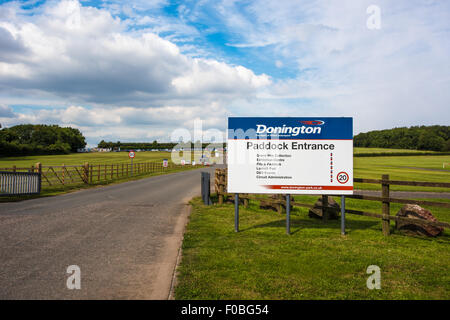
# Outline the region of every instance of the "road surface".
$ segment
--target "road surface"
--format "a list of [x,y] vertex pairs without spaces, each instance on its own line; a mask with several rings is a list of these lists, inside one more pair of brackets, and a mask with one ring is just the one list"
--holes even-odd
[[[200,193],[200,170],[193,170],[148,178],[99,188],[93,188],[58,196],[13,203],[0,203],[0,299],[167,299],[188,213],[187,201]],[[66,284],[69,275],[65,272],[70,265],[79,265],[81,273],[81,289],[68,290]],[[206,168],[202,170],[213,172],[213,168]]]

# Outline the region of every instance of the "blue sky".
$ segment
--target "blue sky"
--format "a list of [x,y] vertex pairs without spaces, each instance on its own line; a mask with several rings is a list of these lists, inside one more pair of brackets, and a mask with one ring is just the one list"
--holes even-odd
[[[203,127],[224,130],[229,116],[354,116],[355,133],[399,126],[438,124],[448,125],[450,121],[450,3],[446,1],[423,0],[369,1],[292,1],[276,0],[242,1],[219,0],[181,1],[85,1],[65,0],[61,1],[0,1],[0,122],[4,127],[22,123],[53,123],[81,128],[91,146],[102,140],[141,141],[168,140],[174,129],[182,127],[192,129],[194,119],[203,120]],[[368,28],[367,21],[372,18],[371,4],[379,8],[379,28]]]

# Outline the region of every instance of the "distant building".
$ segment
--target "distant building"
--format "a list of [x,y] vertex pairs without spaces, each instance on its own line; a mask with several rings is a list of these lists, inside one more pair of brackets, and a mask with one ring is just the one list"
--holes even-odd
[[90,152],[111,152],[112,150],[112,148],[97,148],[99,147],[90,149]]

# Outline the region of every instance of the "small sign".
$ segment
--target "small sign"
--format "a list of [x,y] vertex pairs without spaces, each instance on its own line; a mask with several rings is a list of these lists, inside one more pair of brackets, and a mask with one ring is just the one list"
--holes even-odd
[[183,158],[180,163],[182,163],[180,164],[184,166],[186,163],[186,162]]
[[135,158],[135,152],[134,151],[130,151],[128,155],[130,159],[131,157],[131,159]]
[[163,167],[168,167],[168,159],[163,159]]

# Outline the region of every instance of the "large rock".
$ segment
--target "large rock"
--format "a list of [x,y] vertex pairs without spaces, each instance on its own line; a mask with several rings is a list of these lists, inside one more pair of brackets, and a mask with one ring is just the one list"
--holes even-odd
[[[333,219],[338,219],[340,214],[340,205],[330,196],[328,196],[328,206],[327,204],[328,219],[332,220]],[[308,215],[312,218],[322,219],[323,218],[322,213],[322,197],[319,197],[315,204],[313,208],[309,210]]]
[[[396,221],[396,229],[406,234],[413,235],[417,235],[433,237],[440,235],[443,231],[442,227],[418,224],[412,222],[400,221]],[[396,215],[398,217],[403,217],[421,220],[424,220],[436,222],[438,221],[431,213],[430,211],[417,205],[413,204],[405,204],[399,211]]]
[[[279,200],[286,201],[286,196],[281,194],[272,194],[274,195],[270,195],[268,199],[260,199],[260,209],[277,211],[278,213],[278,208],[280,204],[273,203],[274,200]],[[286,211],[286,203],[281,203],[282,211]],[[294,198],[292,195],[291,198],[291,204],[294,200]],[[293,208],[292,203],[290,206],[292,211]]]

